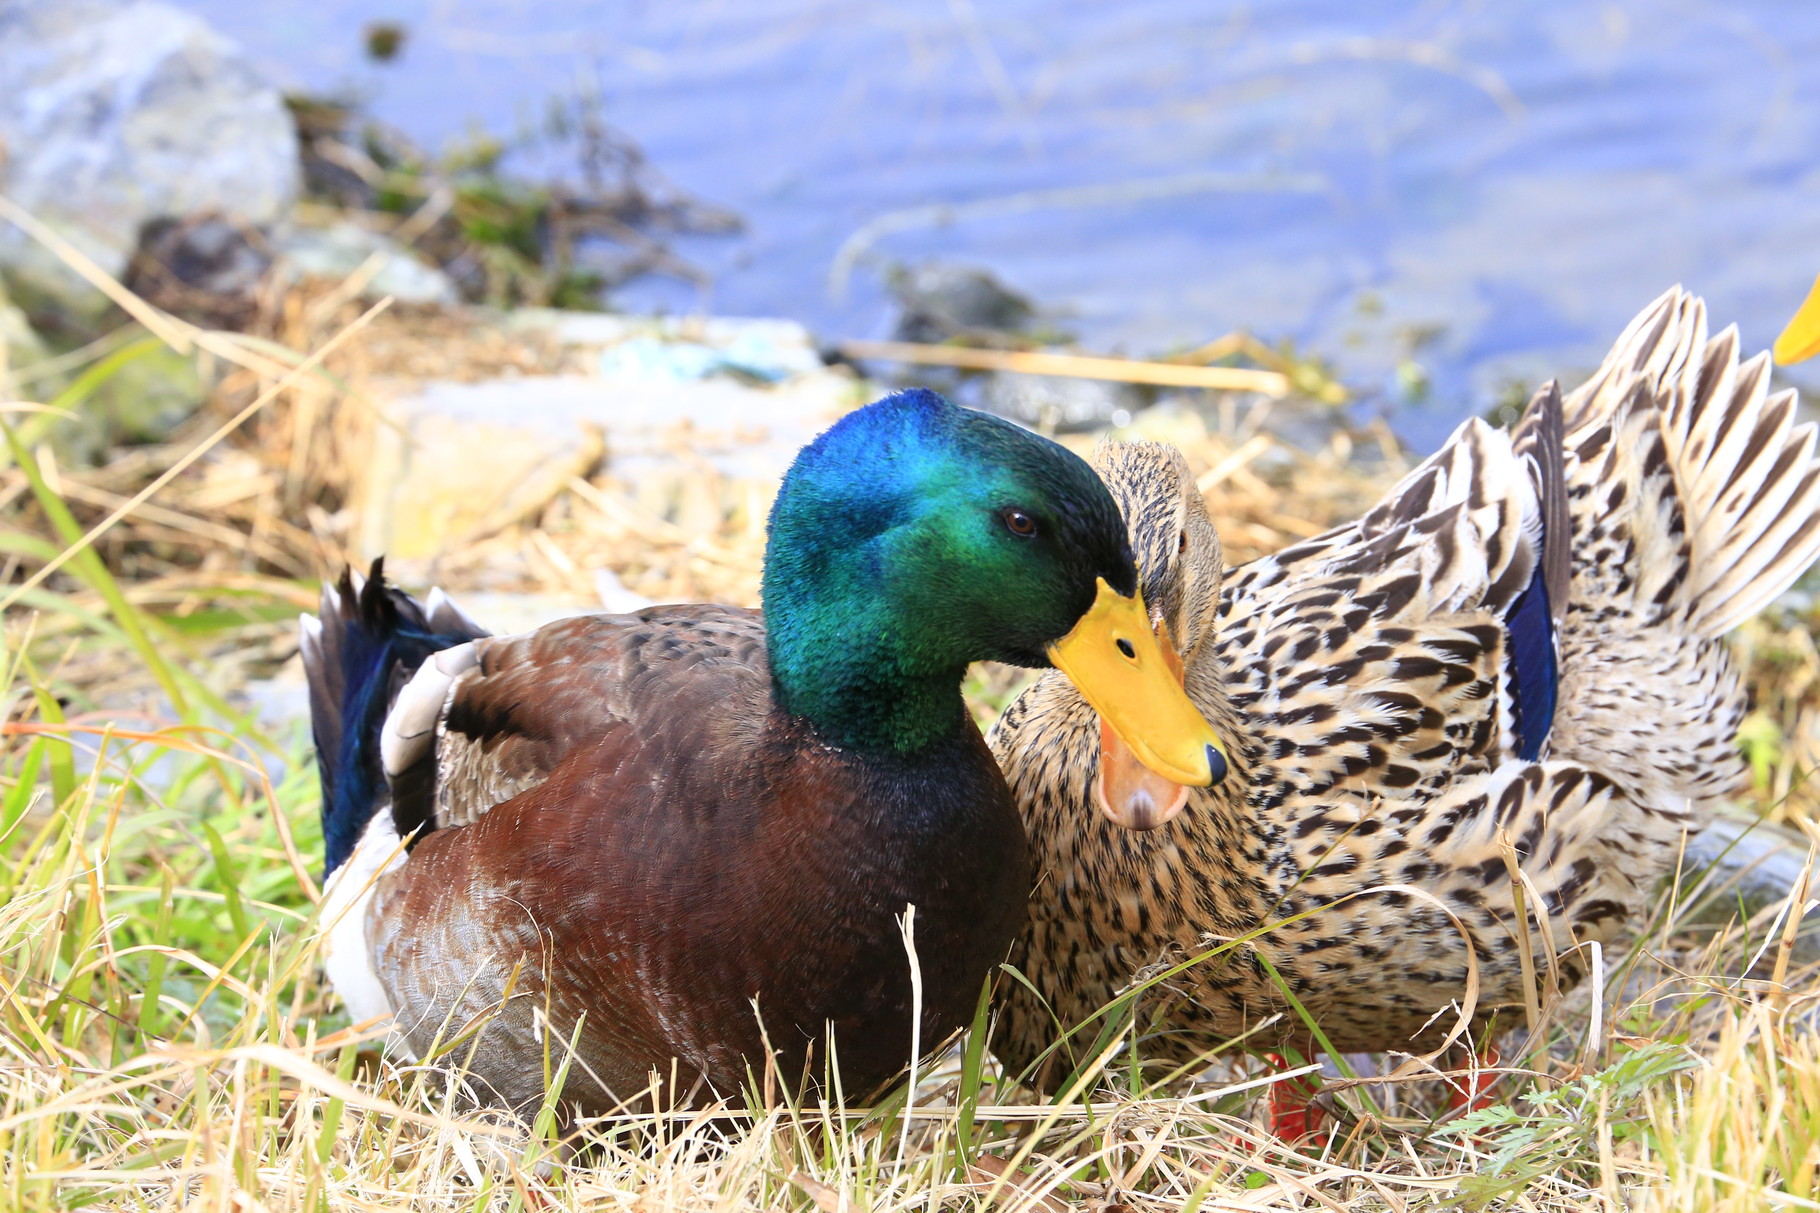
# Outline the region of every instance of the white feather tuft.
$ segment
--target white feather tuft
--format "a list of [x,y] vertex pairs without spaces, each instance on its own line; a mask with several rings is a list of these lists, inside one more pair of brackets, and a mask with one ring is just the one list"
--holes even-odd
[[299,617],[300,649],[306,667],[315,668],[321,666],[322,622],[316,615],[304,614]]
[[393,777],[425,758],[434,744],[437,727],[454,683],[464,673],[479,663],[473,642],[436,652],[423,663],[401,690],[386,717],[381,733],[381,751],[382,765],[388,777]]
[[354,1023],[392,1015],[393,1010],[375,968],[365,926],[378,879],[403,864],[406,857],[389,810],[383,806],[372,819],[351,856],[331,876],[326,886],[322,917],[324,939],[322,953],[329,982],[342,999]]
[[432,587],[426,597],[425,613],[432,625],[442,631],[467,633],[477,635],[485,634],[485,630],[439,587]]

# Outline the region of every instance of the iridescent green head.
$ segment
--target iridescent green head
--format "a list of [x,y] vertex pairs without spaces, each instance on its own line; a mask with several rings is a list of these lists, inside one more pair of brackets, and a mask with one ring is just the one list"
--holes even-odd
[[[1123,520],[1110,494],[1086,462],[1053,442],[986,414],[959,408],[931,391],[903,391],[848,415],[803,450],[786,476],[771,516],[763,586],[771,664],[779,706],[808,719],[828,742],[868,750],[911,752],[968,726],[957,687],[968,663],[986,658],[1026,666],[1062,665],[1080,686],[1083,656],[1095,683],[1119,684],[1121,696],[1172,695],[1205,730],[1176,685],[1146,682],[1163,665],[1143,611]],[[1168,751],[1179,759],[1171,769],[1209,782],[1211,761],[1184,737]],[[1178,723],[1172,702],[1160,705],[1166,725]],[[1096,620],[1092,637],[1083,636],[1084,616]]]

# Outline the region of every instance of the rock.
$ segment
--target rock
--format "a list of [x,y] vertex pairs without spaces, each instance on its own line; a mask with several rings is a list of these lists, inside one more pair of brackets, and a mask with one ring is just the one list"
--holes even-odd
[[[1689,896],[1701,882],[1707,882],[1703,897],[1685,916],[1683,921],[1721,926],[1734,922],[1741,914],[1747,918],[1787,901],[1802,882],[1810,846],[1806,839],[1776,824],[1720,816],[1687,841],[1682,896]],[[1810,913],[1804,918],[1793,943],[1792,962],[1799,967],[1820,960],[1820,917]],[[1782,927],[1777,923],[1776,934],[1763,953],[1757,971],[1767,972],[1773,965]],[[1810,891],[1810,897],[1820,895],[1820,887]]]
[[901,341],[936,343],[966,334],[1014,334],[1024,332],[1036,317],[1036,309],[1029,300],[1003,284],[988,271],[975,267],[928,263],[913,268],[892,270],[886,285],[901,309],[893,337]]
[[184,220],[159,219],[146,227],[141,251],[152,256],[178,282],[191,289],[217,295],[250,295],[273,260],[242,227],[213,214]]
[[14,376],[17,371],[42,360],[48,356],[48,349],[30,325],[24,313],[7,299],[4,290],[0,290],[0,399],[40,399],[49,393],[42,392],[28,393]]
[[59,458],[77,467],[100,463],[115,446],[163,442],[201,406],[207,391],[194,358],[159,345],[120,365],[93,393],[76,406],[78,417],[58,423],[50,436]]
[[514,593],[491,591],[465,591],[451,596],[456,605],[491,635],[511,635],[531,631],[560,619],[601,612],[595,604],[574,602],[554,595]]
[[594,585],[601,609],[607,613],[620,614],[633,612],[656,604],[653,600],[630,590],[612,570],[604,567],[595,570],[593,579]]
[[273,244],[281,259],[280,273],[291,277],[304,276],[340,281],[361,270],[372,257],[380,259],[361,292],[364,297],[375,299],[390,295],[402,303],[452,306],[460,301],[456,283],[443,271],[390,238],[364,228],[351,221],[343,221],[326,228],[290,228],[274,234]]
[[366,558],[383,554],[401,560],[431,558],[525,518],[557,495],[571,478],[585,474],[605,452],[599,427],[586,424],[600,393],[597,383],[576,377],[533,377],[480,383],[429,383],[378,405],[386,423],[376,427],[357,495],[361,532],[355,537]]
[[[286,216],[299,188],[300,172],[295,128],[277,90],[262,80],[239,49],[192,14],[159,0],[0,0],[0,147],[0,188],[112,274],[123,274],[148,222],[209,211],[233,222],[262,227]],[[0,264],[29,308],[50,305],[84,315],[96,315],[107,302],[48,250],[9,224],[0,223]]]
[[[474,383],[434,382],[400,387],[379,405],[387,424],[377,426],[355,502],[360,522],[354,545],[365,559],[383,553],[402,560],[432,559],[460,544],[530,515],[606,456],[609,469],[655,499],[671,491],[682,500],[715,476],[730,485],[774,486],[800,447],[842,413],[862,402],[851,377],[820,365],[807,332],[789,322],[716,319],[635,318],[526,308],[504,318],[512,329],[538,331],[567,348],[566,364],[593,367],[593,373],[536,375]],[[752,382],[757,371],[791,373],[774,384]],[[746,374],[724,374],[737,358]],[[623,607],[609,585],[601,595]]]
[[507,315],[506,322],[513,330],[542,332],[569,346],[597,349],[598,372],[607,379],[656,385],[690,381],[723,374],[767,384],[825,370],[811,333],[797,321],[767,318],[639,316],[523,307]]
[[254,720],[274,739],[283,742],[309,739],[309,694],[301,660],[293,657],[273,677],[250,680],[234,695],[251,713]]
[[1132,385],[1111,381],[1039,375],[993,373],[987,378],[979,399],[982,407],[1026,426],[1047,432],[1100,428],[1127,424],[1132,416],[1146,405],[1146,392]]
[[762,337],[751,336],[734,345],[720,346],[695,341],[666,341],[650,337],[636,337],[604,350],[601,356],[601,373],[609,378],[650,383],[683,382],[722,373],[769,383],[818,369],[822,365],[812,349],[781,349],[765,342]]
[[265,240],[256,232],[216,215],[207,214],[181,219],[158,218],[147,225],[127,278],[127,286],[156,306],[206,328],[249,329],[258,312],[258,288],[273,259]]

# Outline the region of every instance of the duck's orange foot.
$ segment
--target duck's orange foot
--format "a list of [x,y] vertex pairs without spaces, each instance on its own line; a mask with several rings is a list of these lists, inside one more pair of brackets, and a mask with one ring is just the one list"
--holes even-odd
[[1494,1072],[1501,1063],[1501,1055],[1494,1045],[1487,1044],[1481,1051],[1464,1050],[1466,1072],[1449,1078],[1448,1111],[1463,1110],[1467,1113],[1483,1110],[1497,1102],[1496,1097],[1488,1093],[1500,1077]]
[[[1287,1142],[1306,1141],[1317,1149],[1325,1146],[1328,1136],[1323,1127],[1325,1116],[1323,1110],[1312,1102],[1312,1098],[1319,1088],[1319,1083],[1308,1074],[1272,1084],[1267,1102],[1267,1125],[1272,1134]],[[1262,1058],[1276,1070],[1291,1068],[1282,1054],[1265,1053]]]

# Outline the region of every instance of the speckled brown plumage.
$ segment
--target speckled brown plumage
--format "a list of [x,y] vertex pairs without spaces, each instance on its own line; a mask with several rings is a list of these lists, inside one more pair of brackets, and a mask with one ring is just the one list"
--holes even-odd
[[[1735,329],[1707,340],[1704,305],[1676,289],[1634,320],[1594,379],[1563,401],[1540,396],[1513,437],[1472,421],[1359,521],[1222,574],[1218,539],[1178,452],[1148,445],[1102,447],[1096,462],[1125,510],[1145,589],[1181,644],[1190,696],[1229,740],[1234,774],[1219,788],[1194,790],[1181,817],[1149,833],[1119,830],[1090,801],[1099,745],[1094,714],[1066,684],[1048,674],[1007,710],[992,739],[1026,820],[1037,873],[1030,922],[1011,959],[1042,996],[1005,982],[995,1048],[1016,1071],[1035,1065],[1063,1026],[1081,1022],[1146,972],[1255,932],[1255,937],[1168,980],[1141,1004],[1147,1053],[1179,1064],[1255,1028],[1249,1047],[1312,1050],[1312,1039],[1268,972],[1272,967],[1340,1051],[1429,1050],[1459,1024],[1471,943],[1481,980],[1475,1020],[1522,1001],[1523,962],[1510,865],[1528,881],[1530,961],[1542,972],[1556,953],[1569,979],[1584,968],[1584,941],[1609,942],[1637,923],[1686,831],[1742,777],[1734,737],[1744,701],[1719,636],[1785,588],[1820,549],[1820,473],[1812,425],[1792,426],[1794,393],[1766,397],[1767,359],[1739,363]],[[1506,619],[1538,565],[1544,521],[1572,538],[1553,570],[1559,705],[1538,762],[1518,759]],[[1052,1083],[1068,1068],[1066,1050],[1035,1075]]]
[[804,736],[805,723],[773,709],[760,615],[724,606],[668,606],[629,615],[576,617],[522,636],[473,641],[473,661],[446,687],[433,742],[410,755],[435,775],[414,781],[397,765],[387,771],[393,785],[422,791],[393,805],[400,826],[430,830],[405,861],[381,876],[365,924],[374,965],[406,1041],[419,1057],[475,1019],[493,1013],[472,1056],[473,1078],[486,1100],[519,1107],[542,1096],[545,1046],[584,1025],[566,1095],[582,1107],[601,1111],[644,1090],[655,1066],[669,1085],[669,1058],[679,1060],[674,1098],[737,1094],[763,1049],[754,1000],[789,1081],[827,1056],[821,1024],[833,1023],[844,1079],[856,1097],[901,1069],[911,1040],[909,968],[896,917],[915,904],[927,1042],[963,1022],[1021,917],[1027,871],[1018,818],[977,731],[907,759],[858,758]]

